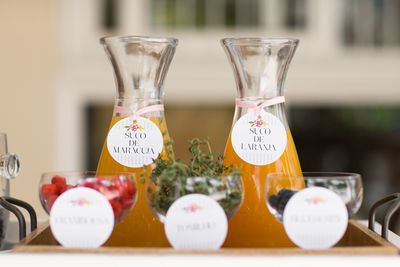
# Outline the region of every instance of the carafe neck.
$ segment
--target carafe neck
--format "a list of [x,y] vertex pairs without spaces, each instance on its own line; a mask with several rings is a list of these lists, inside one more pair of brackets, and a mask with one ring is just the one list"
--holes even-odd
[[112,65],[117,89],[117,100],[124,105],[129,104],[136,104],[127,102],[138,102],[138,105],[148,102],[154,102],[161,101],[163,96],[163,83],[178,42],[177,39],[171,38],[141,37],[142,36],[126,36],[122,37],[105,37],[100,40]]
[[227,38],[222,40],[222,44],[230,60],[233,70],[237,87],[237,97],[244,100],[255,101],[262,99],[269,99],[283,95],[283,86],[289,64],[292,58],[299,41],[296,39],[273,39],[251,38]]

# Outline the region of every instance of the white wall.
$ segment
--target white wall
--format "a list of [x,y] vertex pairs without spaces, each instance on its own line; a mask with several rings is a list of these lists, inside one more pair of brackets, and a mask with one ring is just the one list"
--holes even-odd
[[57,30],[57,2],[50,0],[38,0],[34,1],[28,0],[1,0],[0,6],[0,131],[8,134],[9,151],[19,155],[21,163],[21,173],[16,179],[11,181],[11,195],[29,202],[34,205],[40,216],[44,216],[44,212],[39,203],[38,194],[38,185],[41,173],[47,170],[51,170],[55,166],[53,146],[57,140],[54,127],[57,115],[54,111],[55,105],[55,85],[54,80],[58,70],[57,59],[58,55]]

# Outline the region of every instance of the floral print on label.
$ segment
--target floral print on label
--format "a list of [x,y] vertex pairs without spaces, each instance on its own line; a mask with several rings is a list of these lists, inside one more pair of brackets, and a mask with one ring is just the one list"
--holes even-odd
[[183,210],[187,213],[194,213],[198,211],[203,209],[202,207],[194,203],[192,205],[191,203],[188,207],[184,207]]
[[132,122],[133,123],[128,126],[126,126],[124,127],[128,130],[127,131],[131,130],[132,132],[136,132],[138,130],[144,130],[144,128],[142,126],[138,125],[137,120],[133,120]]
[[324,203],[325,201],[324,199],[319,196],[315,196],[310,198],[305,199],[305,200],[308,204],[317,205],[321,203]]
[[73,206],[77,206],[76,205],[81,207],[82,206],[93,204],[91,202],[86,199],[82,197],[81,197],[75,200],[71,200],[71,202]]
[[252,127],[256,126],[257,127],[265,126],[264,127],[268,125],[268,123],[264,121],[260,118],[257,119],[253,121],[249,121],[250,126]]

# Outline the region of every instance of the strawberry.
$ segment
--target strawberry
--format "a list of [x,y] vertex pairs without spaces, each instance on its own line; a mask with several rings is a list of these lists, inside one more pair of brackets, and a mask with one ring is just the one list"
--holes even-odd
[[50,211],[54,203],[58,197],[58,195],[51,195],[47,198],[46,203],[46,205],[49,211]]
[[55,176],[51,179],[51,183],[54,184],[62,184],[63,186],[66,185],[66,178],[65,178],[61,176],[57,175]]
[[122,185],[124,181],[124,176],[117,175],[115,176],[111,179],[111,181],[114,185],[118,187],[121,186],[122,186]]
[[74,188],[74,186],[70,185],[65,185],[62,189],[59,194],[61,194],[70,189]]
[[58,195],[62,193],[64,188],[65,186],[66,188],[66,184],[60,183],[61,182],[57,182],[53,184],[55,185],[57,189],[57,193]]
[[131,181],[127,180],[126,183],[126,192],[131,195],[134,195],[136,192],[136,188],[135,186]]
[[100,176],[96,176],[94,179],[97,183],[102,183],[103,181],[107,181],[104,177]]
[[118,201],[114,200],[111,200],[110,203],[113,209],[114,213],[115,220],[116,219],[120,217],[122,213],[122,209],[121,205]]
[[118,191],[118,190],[110,188],[102,184],[97,184],[99,185],[95,185],[94,189],[96,190],[105,196],[109,201],[115,199],[119,197],[120,195]]
[[125,179],[124,176],[116,176],[110,181],[113,182],[118,189],[120,191],[121,195],[125,193],[132,195],[136,193],[136,189],[134,185],[131,181]]
[[90,188],[94,189],[95,187],[95,183],[93,181],[89,180],[84,180],[86,181],[81,182],[78,186],[82,187],[81,186]]
[[51,195],[56,195],[58,194],[58,190],[56,186],[57,185],[51,184],[45,184],[43,185],[42,186],[40,192],[43,198],[43,199],[47,200]]
[[133,200],[132,196],[127,193],[124,193],[120,198],[120,202],[123,209],[128,209],[132,206],[133,202]]

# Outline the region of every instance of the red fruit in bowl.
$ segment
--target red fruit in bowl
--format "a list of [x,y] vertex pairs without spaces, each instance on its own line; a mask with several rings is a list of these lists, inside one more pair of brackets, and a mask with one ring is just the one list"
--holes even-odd
[[104,177],[100,176],[96,176],[94,179],[94,181],[96,181],[98,183],[102,183],[103,181],[107,181]]
[[65,178],[61,176],[57,175],[55,176],[51,179],[51,183],[54,184],[62,184],[63,186],[66,185],[66,178]]
[[53,195],[57,195],[58,194],[58,190],[55,184],[43,184],[40,191],[41,192],[42,198],[46,199],[45,200],[49,198],[49,196]]
[[56,186],[57,190],[57,194],[61,194],[62,193],[64,188],[66,185],[67,184],[60,183],[58,182],[54,184]]
[[65,185],[62,189],[59,194],[61,194],[70,189],[74,188],[74,186],[70,185]]
[[130,180],[126,181],[126,190],[128,194],[133,195],[136,193],[136,188],[134,184],[130,181],[128,181]]
[[98,191],[106,197],[109,201],[114,199],[118,199],[120,195],[119,191],[116,188],[108,187],[102,184],[95,186],[95,188],[94,189]]
[[47,198],[46,203],[46,205],[49,211],[50,211],[54,203],[58,197],[57,195],[51,195]]
[[121,186],[122,186],[122,185],[124,181],[124,176],[121,176],[118,175],[114,176],[111,180],[111,181],[114,185],[118,187]]
[[115,218],[119,218],[120,217],[122,213],[122,209],[121,205],[118,201],[114,200],[111,200],[110,203],[112,207],[114,212],[114,216]]
[[82,182],[77,186],[81,187],[84,186],[82,187],[86,187],[94,189],[95,187],[95,182],[91,180],[86,180]]
[[124,182],[118,179],[114,179],[115,178],[115,176],[112,181],[115,187],[120,193],[121,194],[122,194],[126,191],[125,187]]
[[133,199],[132,196],[126,193],[124,194],[120,197],[120,202],[123,209],[129,209],[133,203]]
[[125,193],[132,195],[136,193],[136,189],[133,183],[125,178],[124,176],[116,176],[110,181],[113,182],[118,189],[120,191],[121,195]]

